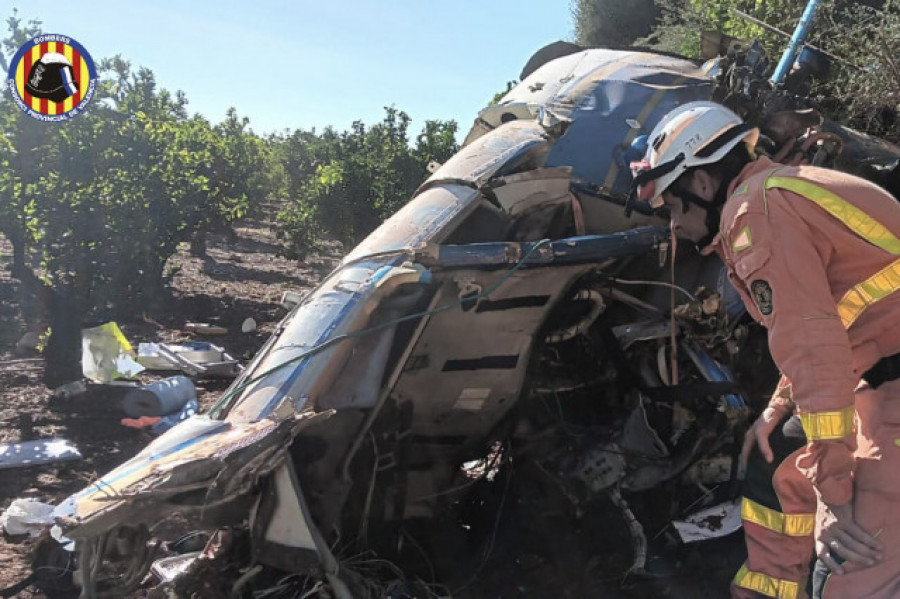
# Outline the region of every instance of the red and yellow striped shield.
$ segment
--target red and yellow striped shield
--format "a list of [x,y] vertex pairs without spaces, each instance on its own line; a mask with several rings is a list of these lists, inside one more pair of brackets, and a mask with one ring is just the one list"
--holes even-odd
[[[95,67],[90,55],[78,42],[67,36],[47,34],[34,38],[21,47],[10,64],[8,87],[20,109],[30,116],[45,121],[62,121],[80,114],[93,96],[97,82]],[[43,89],[54,90],[52,94],[39,91]]]

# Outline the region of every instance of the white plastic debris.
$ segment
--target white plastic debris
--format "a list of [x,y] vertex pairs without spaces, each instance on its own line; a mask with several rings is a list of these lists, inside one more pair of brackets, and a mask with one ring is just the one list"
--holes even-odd
[[201,554],[201,552],[191,552],[187,553],[168,557],[157,560],[151,565],[151,571],[158,579],[161,583],[170,582],[186,571]]
[[285,291],[282,296],[280,303],[280,305],[287,310],[291,310],[301,303],[303,299],[304,295],[296,292],[289,291]]
[[132,347],[115,322],[109,322],[101,326],[82,330],[82,366],[84,376],[97,383],[108,383],[118,378],[132,378],[145,369],[131,357],[134,352]]
[[40,440],[27,441],[9,444],[0,444],[0,470],[13,468],[28,467],[52,463],[78,460],[82,459],[80,452],[70,441],[62,438],[49,438]]
[[33,537],[37,537],[44,528],[53,524],[53,515],[54,506],[31,499],[21,499],[14,499],[9,507],[0,517],[0,526],[8,535],[17,535],[28,534]]
[[248,317],[248,318],[244,320],[241,326],[241,331],[244,333],[249,333],[255,331],[257,328],[257,323],[252,317]]
[[201,375],[231,377],[236,376],[241,370],[239,363],[221,347],[204,341],[192,341],[180,344],[150,343],[139,343],[138,348],[138,362],[149,370],[181,370],[191,376]]
[[224,327],[202,322],[189,322],[184,325],[186,330],[200,334],[209,335],[224,335],[228,333],[228,330]]
[[727,501],[692,514],[682,521],[672,521],[684,544],[726,536],[735,532],[741,528],[741,510],[739,501]]

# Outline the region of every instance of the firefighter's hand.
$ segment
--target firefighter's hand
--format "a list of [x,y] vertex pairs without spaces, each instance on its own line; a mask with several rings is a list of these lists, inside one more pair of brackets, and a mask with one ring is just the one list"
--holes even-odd
[[782,420],[785,415],[783,411],[773,407],[767,407],[746,432],[740,456],[739,469],[742,477],[746,471],[748,460],[753,449],[756,445],[768,463],[772,463],[774,455],[769,442],[769,437]]
[[845,571],[842,565],[846,562],[852,562],[865,566],[871,566],[882,559],[882,546],[875,537],[866,532],[853,519],[853,502],[840,506],[829,506],[820,501],[816,521],[816,555],[833,574],[840,575]]

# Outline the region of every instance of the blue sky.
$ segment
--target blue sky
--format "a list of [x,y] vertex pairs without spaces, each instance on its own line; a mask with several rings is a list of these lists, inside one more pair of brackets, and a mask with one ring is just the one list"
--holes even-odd
[[[40,18],[44,32],[68,35],[79,41],[95,59],[120,54],[135,66],[150,67],[162,87],[186,92],[191,112],[198,112],[215,122],[221,120],[230,105],[249,118],[253,129],[260,133],[330,125],[346,130],[356,118],[370,124],[381,120],[386,104],[405,111],[413,118],[412,133],[418,132],[425,119],[458,120],[464,133],[495,92],[514,79],[533,52],[549,42],[572,38],[571,0],[556,0],[541,4],[512,0],[297,0],[293,2],[268,0],[154,0],[147,2],[96,0],[65,2],[46,0],[12,0],[22,19]],[[0,17],[10,16],[9,8]]]

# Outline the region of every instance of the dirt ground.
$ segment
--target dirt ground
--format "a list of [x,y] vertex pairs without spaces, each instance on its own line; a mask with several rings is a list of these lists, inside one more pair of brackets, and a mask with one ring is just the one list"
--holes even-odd
[[[478,559],[475,566],[466,565],[474,556],[460,556],[460,567],[471,567],[472,579],[457,595],[461,597],[618,597],[727,598],[728,580],[742,560],[740,535],[698,545],[666,550],[658,565],[664,575],[652,580],[622,577],[631,557],[615,520],[604,515],[603,505],[576,517],[558,500],[539,496],[547,490],[531,488],[528,477],[515,478],[494,499],[500,503],[489,554]],[[83,457],[81,461],[0,471],[0,511],[16,498],[32,498],[55,505],[138,452],[151,438],[149,434],[122,426],[119,405],[122,391],[96,386],[81,396],[67,400],[54,399],[41,382],[43,365],[39,357],[16,353],[15,344],[25,331],[18,314],[16,281],[9,279],[10,248],[0,244],[0,444],[51,437],[63,437],[77,446]],[[264,225],[249,224],[238,228],[234,239],[211,238],[207,259],[190,257],[185,249],[171,261],[178,271],[174,278],[172,303],[166,310],[119,324],[130,342],[208,340],[225,347],[232,355],[246,361],[259,349],[286,312],[278,303],[284,291],[301,291],[315,285],[336,264],[337,255],[320,257],[301,264],[278,257],[273,233]],[[0,589],[13,584],[29,574],[29,553],[34,543],[26,537],[0,538]],[[209,408],[227,387],[228,381],[195,381],[201,405]],[[228,328],[228,335],[205,337],[184,331],[185,322],[207,322]],[[259,326],[253,333],[240,333],[241,323],[251,316]],[[142,373],[142,382],[151,382],[160,376]],[[26,590],[17,597],[35,596]]]

